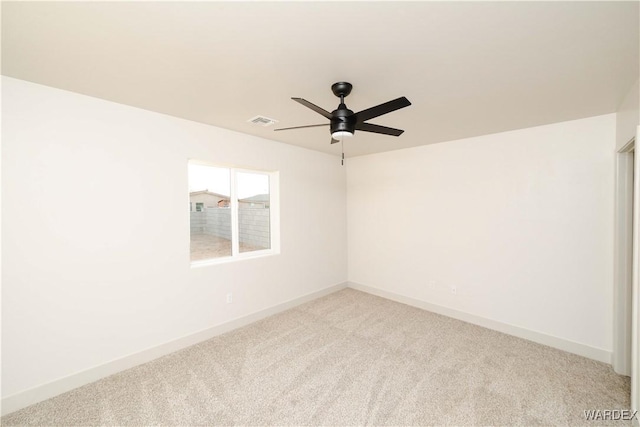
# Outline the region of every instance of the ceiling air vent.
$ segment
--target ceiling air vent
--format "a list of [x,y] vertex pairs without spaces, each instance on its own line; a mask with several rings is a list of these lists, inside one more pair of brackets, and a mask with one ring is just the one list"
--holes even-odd
[[249,119],[248,122],[265,127],[267,127],[277,123],[277,120],[272,119],[264,116],[256,116],[256,117]]

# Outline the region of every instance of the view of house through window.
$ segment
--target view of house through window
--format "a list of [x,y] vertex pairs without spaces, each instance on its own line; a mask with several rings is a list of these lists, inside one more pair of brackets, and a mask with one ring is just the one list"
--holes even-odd
[[270,178],[268,173],[216,167],[189,162],[190,233],[191,261],[196,261],[235,256],[242,253],[271,249]]

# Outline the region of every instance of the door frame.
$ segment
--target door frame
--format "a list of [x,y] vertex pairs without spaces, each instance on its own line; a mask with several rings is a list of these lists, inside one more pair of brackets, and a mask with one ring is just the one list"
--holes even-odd
[[[635,333],[633,326],[634,310],[634,286],[637,282],[632,254],[637,253],[636,219],[634,213],[638,211],[635,205],[637,201],[638,184],[637,179],[638,175],[635,171],[640,166],[634,163],[635,139],[632,139],[616,152],[615,226],[614,241],[614,319],[612,365],[615,372],[624,375],[630,376],[632,372],[632,353],[634,349],[632,337]],[[637,396],[632,387],[632,395]]]

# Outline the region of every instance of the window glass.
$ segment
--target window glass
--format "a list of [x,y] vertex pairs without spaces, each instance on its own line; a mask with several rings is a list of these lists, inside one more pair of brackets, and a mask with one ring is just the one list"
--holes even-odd
[[190,202],[195,204],[196,210],[190,212],[190,243],[191,261],[195,261],[230,256],[232,255],[232,243],[231,212],[228,206],[231,186],[230,169],[194,164],[189,164],[189,194]]
[[238,203],[238,219],[239,249],[240,253],[261,250],[270,249],[271,236],[270,229],[270,205],[269,182],[269,175],[261,173],[239,172],[236,175],[237,201]]

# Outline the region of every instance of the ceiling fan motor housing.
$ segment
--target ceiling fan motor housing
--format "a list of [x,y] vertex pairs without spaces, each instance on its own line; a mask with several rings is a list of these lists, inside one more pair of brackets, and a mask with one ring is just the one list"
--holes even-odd
[[338,108],[331,113],[332,117],[330,124],[330,129],[332,134],[339,131],[348,132],[354,135],[356,122],[356,118],[353,111],[347,108],[345,104],[341,103]]

